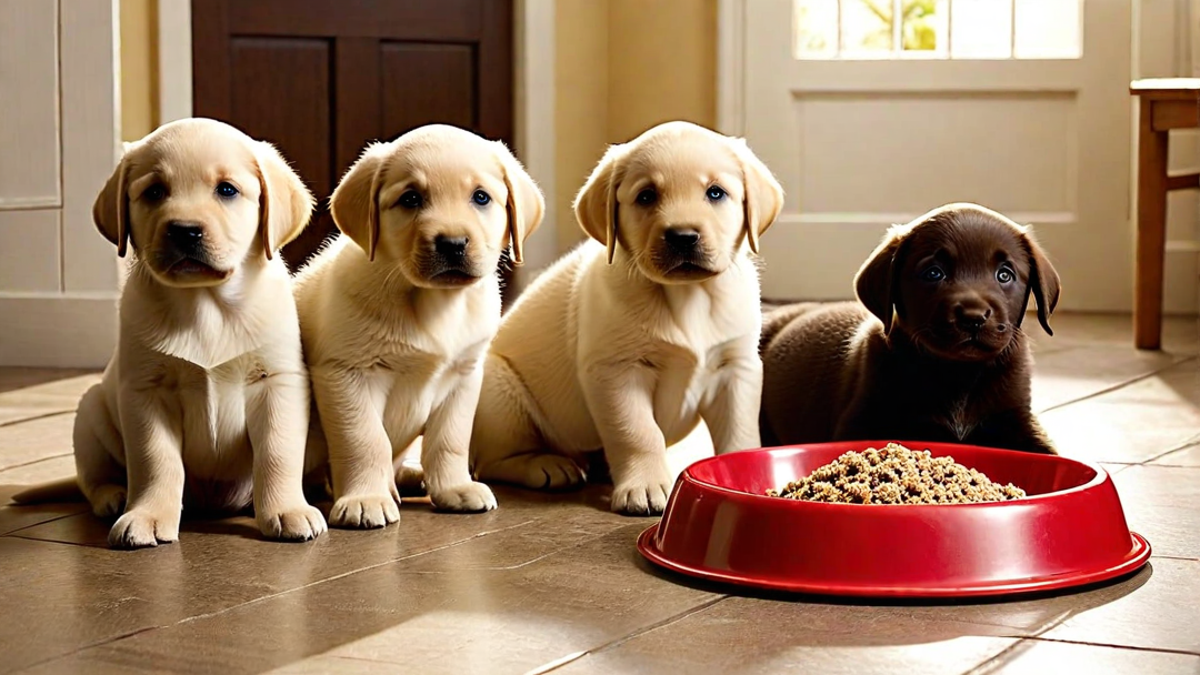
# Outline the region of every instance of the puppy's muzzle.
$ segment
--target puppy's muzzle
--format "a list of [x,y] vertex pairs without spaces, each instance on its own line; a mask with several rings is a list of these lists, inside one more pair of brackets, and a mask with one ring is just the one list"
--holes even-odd
[[695,255],[700,243],[700,235],[697,230],[689,228],[679,228],[673,227],[667,229],[664,233],[664,239],[668,248],[673,254],[681,256],[691,256]]
[[990,308],[984,307],[971,307],[960,305],[955,308],[955,324],[962,332],[972,335],[976,335],[984,328],[991,316],[992,312]]
[[423,276],[441,285],[452,286],[469,285],[481,277],[472,253],[470,239],[465,236],[452,236],[440,234],[433,238],[430,249],[422,258],[421,267]]
[[188,285],[197,283],[205,285],[225,280],[232,274],[232,270],[218,269],[206,236],[206,228],[198,221],[168,221],[162,231],[160,242],[155,255],[155,268],[171,276],[175,281]]
[[199,223],[184,221],[172,221],[167,224],[166,231],[166,240],[170,247],[180,254],[187,257],[198,257],[204,253],[204,229]]
[[461,265],[466,259],[467,247],[469,243],[469,238],[464,236],[456,237],[450,237],[442,235],[438,235],[434,241],[434,247],[437,254],[444,262],[450,265]]
[[670,277],[682,280],[689,280],[705,278],[715,273],[711,268],[711,262],[700,232],[695,228],[684,225],[667,227],[663,232],[661,241],[656,248],[654,259],[656,267]]

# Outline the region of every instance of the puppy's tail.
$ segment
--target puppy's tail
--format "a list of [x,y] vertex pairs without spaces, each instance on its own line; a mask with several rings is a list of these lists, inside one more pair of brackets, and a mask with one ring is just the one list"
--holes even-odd
[[797,303],[779,306],[765,313],[763,317],[763,324],[758,353],[763,354],[775,337],[780,332],[790,323],[797,318],[806,314],[822,306],[821,303],[811,302],[807,303]]
[[43,503],[55,503],[84,501],[84,496],[78,485],[76,478],[71,477],[32,487],[12,495],[13,502],[24,505]]

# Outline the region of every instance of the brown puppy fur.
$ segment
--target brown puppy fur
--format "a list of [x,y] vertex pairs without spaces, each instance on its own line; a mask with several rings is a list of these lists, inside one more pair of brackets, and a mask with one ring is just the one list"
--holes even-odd
[[1020,326],[1031,294],[1036,300],[1040,325],[1051,334],[1048,320],[1059,298],[1060,278],[1026,229],[999,214],[974,204],[949,204],[891,230],[854,279],[859,303],[797,304],[779,308],[766,315],[760,348],[764,361],[764,383],[760,422],[764,444],[773,445],[849,440],[896,440],[958,442],[1036,452],[1056,452],[1030,410],[1030,351]]

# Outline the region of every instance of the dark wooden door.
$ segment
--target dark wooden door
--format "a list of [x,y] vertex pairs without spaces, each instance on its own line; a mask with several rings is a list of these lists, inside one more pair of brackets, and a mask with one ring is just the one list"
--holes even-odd
[[368,140],[389,140],[423,123],[442,122],[460,126],[511,144],[513,133],[513,0],[192,0],[194,115],[228,121],[249,135],[276,143],[322,203],[314,221],[303,235],[284,249],[284,258],[294,270],[336,229],[328,213],[327,198]]

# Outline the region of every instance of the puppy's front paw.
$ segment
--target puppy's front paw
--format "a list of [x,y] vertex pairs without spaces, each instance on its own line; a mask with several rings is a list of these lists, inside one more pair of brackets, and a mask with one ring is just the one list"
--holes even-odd
[[127,492],[125,487],[112,484],[105,484],[93,489],[89,498],[94,515],[102,519],[114,518],[120,515],[124,510]]
[[611,511],[625,515],[640,516],[647,516],[660,515],[666,507],[667,500],[672,488],[670,481],[660,480],[658,481],[631,481],[615,485],[611,500]]
[[261,532],[266,538],[288,541],[308,541],[316,538],[325,532],[327,528],[325,519],[318,509],[307,504],[303,504],[290,508],[286,508],[259,515],[258,521]]
[[121,516],[110,530],[108,540],[110,547],[131,549],[157,546],[160,543],[170,543],[178,540],[180,513],[176,512],[170,516],[157,515],[144,508],[139,508],[128,512]]
[[461,512],[481,512],[493,510],[497,507],[496,499],[488,486],[478,482],[470,482],[430,491],[430,498],[435,508],[442,511]]
[[381,495],[359,495],[342,497],[336,501],[330,513],[329,524],[334,527],[361,529],[379,528],[397,522],[400,518],[398,501],[389,494]]

